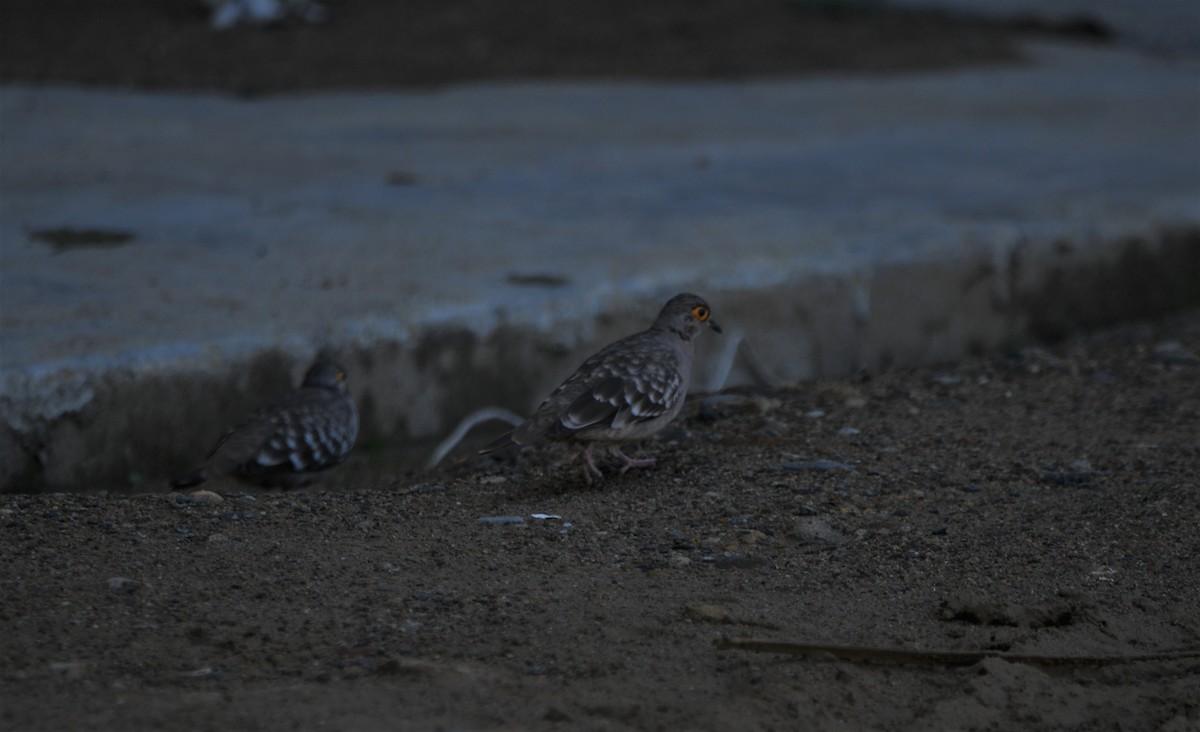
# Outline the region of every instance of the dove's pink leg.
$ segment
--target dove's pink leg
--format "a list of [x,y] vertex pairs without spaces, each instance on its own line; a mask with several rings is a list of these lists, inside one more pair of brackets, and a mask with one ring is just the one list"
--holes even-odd
[[610,451],[622,461],[623,466],[620,471],[620,475],[624,475],[629,470],[633,468],[639,468],[652,466],[656,464],[656,458],[645,458],[639,459],[631,458],[623,453],[619,447],[613,446]]
[[595,464],[591,453],[594,447],[595,443],[587,442],[582,451],[582,455],[584,463],[584,473],[586,484],[590,486],[593,482],[593,473],[596,478],[602,478],[602,473]]

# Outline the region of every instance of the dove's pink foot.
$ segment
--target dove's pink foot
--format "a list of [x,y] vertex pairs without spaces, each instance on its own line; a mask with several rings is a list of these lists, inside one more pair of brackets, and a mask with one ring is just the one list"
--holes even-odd
[[613,447],[610,451],[622,461],[623,465],[620,471],[620,475],[624,475],[629,470],[635,468],[639,468],[652,466],[656,464],[656,458],[643,458],[639,459],[631,458],[623,453],[618,447]]

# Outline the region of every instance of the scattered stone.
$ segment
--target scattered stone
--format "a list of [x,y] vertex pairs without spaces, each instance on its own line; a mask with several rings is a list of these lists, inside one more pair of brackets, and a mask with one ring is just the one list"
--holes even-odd
[[794,461],[783,463],[781,467],[786,470],[795,471],[830,472],[840,470],[848,472],[853,472],[855,467],[847,463],[829,460],[818,459],[812,460]]
[[719,606],[710,604],[696,604],[685,607],[682,614],[685,619],[691,620],[697,622],[704,622],[726,624],[732,623],[732,619],[728,612],[723,608]]
[[670,557],[669,561],[670,565],[677,568],[681,568],[689,566],[691,564],[691,560],[685,555],[678,553],[673,553]]
[[524,517],[517,515],[509,515],[505,516],[479,517],[478,522],[480,523],[496,525],[500,525],[521,524],[525,523]]
[[51,672],[65,677],[69,679],[79,679],[86,675],[88,668],[88,663],[81,661],[69,661],[67,662],[49,662],[48,667]]
[[768,535],[761,531],[756,529],[751,529],[740,536],[739,538],[742,543],[748,545],[756,545],[769,540]]
[[107,580],[107,585],[110,590],[117,593],[124,594],[132,593],[141,587],[142,583],[132,579],[124,577],[112,577]]
[[198,490],[188,494],[189,501],[201,505],[218,505],[224,502],[224,498],[215,492],[208,490]]
[[1155,346],[1150,357],[1152,361],[1168,365],[1185,365],[1189,366],[1200,364],[1200,357],[1184,348],[1179,341],[1164,341]]
[[852,427],[844,427],[838,430],[838,435],[843,436],[855,436],[860,434],[860,430],[856,428]]
[[190,671],[182,672],[178,674],[178,678],[186,680],[201,680],[219,678],[222,674],[210,667],[203,667]]
[[845,543],[848,539],[845,535],[832,527],[825,519],[815,516],[808,516],[797,519],[787,534],[789,538],[804,543],[818,543],[835,546]]
[[478,478],[478,483],[486,485],[501,484],[507,482],[507,477],[500,475],[485,475]]
[[951,409],[962,405],[966,403],[959,399],[951,398],[940,398],[929,403],[929,407],[932,409]]
[[726,551],[715,558],[715,564],[718,568],[725,569],[746,569],[761,566],[766,564],[766,560],[743,553],[731,551]]
[[1109,475],[1108,471],[1084,470],[1067,470],[1043,469],[1040,474],[1041,479],[1045,482],[1056,485],[1089,488],[1097,487],[1099,479]]

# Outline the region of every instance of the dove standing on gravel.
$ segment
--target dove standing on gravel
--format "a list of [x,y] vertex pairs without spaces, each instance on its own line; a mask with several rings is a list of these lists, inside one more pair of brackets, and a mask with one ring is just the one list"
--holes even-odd
[[645,438],[661,430],[681,411],[688,390],[694,355],[693,340],[706,326],[721,333],[705,300],[697,295],[684,293],[668,300],[649,329],[614,342],[585,361],[566,381],[556,388],[527,420],[480,452],[491,452],[512,444],[527,445],[546,439],[581,444],[586,483],[602,476],[591,453],[597,443],[606,444],[623,463],[621,475],[632,468],[654,465],[654,458],[632,459],[620,451],[620,443]]
[[353,446],[358,433],[358,413],[347,388],[345,371],[337,363],[319,359],[306,373],[301,386],[276,402],[265,406],[248,415],[220,439],[204,463],[190,473],[172,481],[174,488],[186,488],[219,476],[232,475],[247,480],[274,485],[297,486],[312,479],[312,474],[337,466],[346,458]]

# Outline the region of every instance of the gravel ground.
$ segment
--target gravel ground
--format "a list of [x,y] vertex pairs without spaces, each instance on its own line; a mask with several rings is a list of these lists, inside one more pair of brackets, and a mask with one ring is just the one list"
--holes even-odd
[[[0,724],[9,730],[110,729],[1017,729],[1191,730],[1200,725],[1200,483],[1200,312],[937,369],[862,374],[775,389],[733,391],[695,400],[663,439],[636,447],[660,465],[587,488],[565,452],[546,450],[462,460],[436,473],[404,477],[335,475],[310,491],[124,495],[97,493],[0,496],[0,562],[5,601],[0,612]],[[1089,665],[1041,664],[994,658],[963,666],[909,659],[806,657],[713,647],[723,636],[889,648],[986,651],[1058,657],[1107,657],[1190,651],[1190,657]]]

